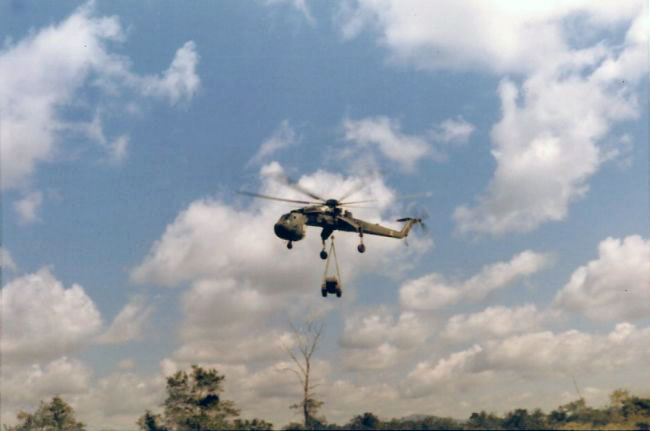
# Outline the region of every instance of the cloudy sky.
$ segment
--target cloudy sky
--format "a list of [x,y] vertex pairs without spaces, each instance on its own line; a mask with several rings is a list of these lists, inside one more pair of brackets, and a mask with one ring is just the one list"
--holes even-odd
[[[327,324],[314,367],[326,418],[340,423],[368,410],[387,418],[419,413],[465,417],[480,409],[502,412],[517,407],[552,408],[582,395],[595,406],[606,402],[608,392],[620,386],[646,395],[650,358],[650,251],[648,177],[648,8],[643,0],[607,2],[568,0],[554,2],[357,0],[319,1],[290,0],[162,2],[3,1],[0,5],[0,121],[2,208],[2,421],[11,423],[19,409],[35,410],[38,401],[60,393],[92,429],[128,429],[145,409],[155,409],[164,397],[164,376],[195,363],[217,368],[226,375],[226,397],[240,405],[244,417],[263,417],[280,426],[300,417],[288,408],[301,396],[285,350],[296,343],[289,324],[314,319]],[[290,250],[273,233],[273,224],[292,204],[255,200],[233,192],[240,189],[297,199],[303,197],[274,180],[281,172],[318,194],[336,198],[350,189],[365,185],[353,198],[377,200],[373,208],[356,209],[354,215],[398,228],[397,218],[425,211],[430,232],[403,241],[366,237],[367,253],[357,254],[355,235],[336,234],[345,294],[340,298],[319,296],[323,270],[318,229]],[[431,195],[414,201],[398,200],[399,195],[427,192]]]

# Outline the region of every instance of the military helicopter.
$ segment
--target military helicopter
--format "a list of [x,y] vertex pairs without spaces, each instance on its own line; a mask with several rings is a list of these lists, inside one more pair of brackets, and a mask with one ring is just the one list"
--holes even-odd
[[[402,239],[407,237],[412,227],[417,224],[422,224],[422,218],[404,217],[396,221],[405,223],[401,230],[396,230],[374,223],[370,223],[360,219],[354,218],[352,213],[344,207],[372,202],[377,200],[344,201],[350,196],[360,190],[356,189],[344,194],[340,199],[325,199],[301,186],[296,182],[287,178],[284,182],[288,186],[316,200],[312,201],[289,199],[271,196],[245,191],[237,191],[241,194],[264,199],[308,205],[282,215],[274,225],[274,233],[280,238],[287,241],[287,248],[291,249],[294,242],[302,240],[305,236],[305,226],[322,227],[321,235],[323,246],[320,256],[324,261],[328,256],[325,245],[326,241],[335,230],[358,233],[360,243],[357,248],[359,253],[364,253],[366,248],[363,242],[364,234],[374,235],[392,238]],[[426,193],[416,195],[404,196],[399,199],[407,199],[430,194]]]

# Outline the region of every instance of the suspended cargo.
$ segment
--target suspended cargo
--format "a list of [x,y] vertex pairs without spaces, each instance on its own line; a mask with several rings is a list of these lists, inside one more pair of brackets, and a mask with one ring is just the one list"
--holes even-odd
[[[334,238],[332,235],[330,249],[327,258],[323,278],[323,282],[321,286],[321,292],[323,297],[327,297],[327,294],[334,294],[338,297],[342,297],[342,286],[338,262],[334,242]],[[328,275],[329,265],[332,258],[334,259],[336,271],[336,275]]]

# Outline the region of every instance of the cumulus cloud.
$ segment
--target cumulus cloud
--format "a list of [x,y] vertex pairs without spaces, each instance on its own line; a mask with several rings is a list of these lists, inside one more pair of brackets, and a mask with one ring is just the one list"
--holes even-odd
[[[63,21],[36,31],[16,43],[7,45],[0,52],[0,109],[3,114],[1,143],[2,159],[2,188],[13,188],[26,185],[39,163],[53,160],[62,149],[60,137],[67,131],[79,129],[78,124],[71,124],[61,113],[61,107],[78,106],[84,86],[93,85],[101,91],[105,99],[120,101],[120,93],[126,89],[145,96],[164,97],[172,104],[191,98],[198,86],[199,80],[195,70],[198,59],[193,41],[188,42],[177,51],[170,67],[160,76],[140,76],[130,71],[130,60],[109,51],[109,43],[124,41],[126,36],[117,17],[95,17],[92,4],[81,7]],[[128,139],[125,134],[107,139],[101,131],[95,134],[101,144],[106,145],[112,159],[120,160],[125,157]],[[108,103],[102,114],[116,114],[122,111],[109,108]]]
[[5,404],[13,407],[31,405],[40,400],[44,400],[58,394],[64,397],[83,393],[89,389],[91,372],[89,368],[78,360],[64,356],[50,362],[17,367],[13,365],[3,366],[3,417]]
[[101,326],[101,317],[94,303],[86,294],[83,288],[76,283],[66,290],[60,281],[56,280],[48,268],[43,268],[35,273],[16,278],[2,288],[3,302],[3,329],[2,346],[3,356],[6,363],[46,360],[65,354],[75,349],[95,334]]
[[430,134],[434,140],[449,144],[465,144],[474,131],[475,129],[474,125],[468,122],[461,117],[454,119],[447,119],[438,124]]
[[27,194],[21,199],[14,203],[14,209],[19,217],[19,221],[23,224],[29,224],[34,223],[40,220],[38,213],[43,202],[43,194],[39,191],[35,191]]
[[6,248],[0,246],[0,269],[4,272],[8,270],[11,271],[16,271],[16,265],[10,253]]
[[438,162],[447,161],[446,144],[462,144],[466,142],[474,131],[474,126],[461,117],[454,119],[450,118],[442,121],[419,135],[404,134],[401,129],[400,121],[384,116],[364,117],[358,120],[347,119],[343,120],[344,139],[355,145],[346,147],[342,153],[344,157],[376,167],[377,162],[369,149],[374,150],[386,160],[395,163],[403,172],[412,173],[421,160],[432,160]]
[[164,376],[157,374],[150,376],[142,376],[126,371],[119,371],[98,379],[92,383],[86,391],[72,398],[74,402],[77,416],[87,423],[89,428],[100,428],[105,427],[109,424],[116,429],[123,429],[132,427],[136,419],[148,409],[154,409],[163,402],[165,395],[165,383]]
[[374,311],[357,313],[345,318],[343,333],[338,343],[344,348],[367,349],[377,347],[388,341],[404,348],[411,348],[416,346],[429,335],[431,327],[429,322],[426,322],[414,313],[407,311],[400,313],[397,319],[384,307]]
[[[545,67],[549,62],[565,55],[570,48],[569,36],[581,36],[569,32],[567,21],[576,14],[586,14],[590,25],[607,29],[621,21],[625,22],[637,16],[644,3],[634,0],[620,2],[615,5],[576,0],[557,3],[542,2],[506,3],[495,0],[478,3],[463,1],[449,3],[425,3],[414,0],[359,0],[343,4],[338,17],[342,33],[347,38],[353,38],[366,28],[377,30],[380,44],[390,52],[393,60],[414,65],[419,68],[432,69],[457,69],[478,68],[490,70],[496,73],[529,72]],[[534,51],[529,46],[538,46]]]
[[360,120],[344,120],[345,139],[361,146],[369,146],[374,145],[383,156],[399,165],[401,169],[407,172],[412,172],[419,160],[428,157],[433,157],[437,155],[425,137],[413,135],[407,135],[401,132],[401,127],[398,121],[386,117],[385,116],[364,118]]
[[442,274],[434,273],[415,279],[404,282],[400,288],[400,302],[404,308],[415,310],[430,310],[443,308],[456,303],[462,299],[466,300],[477,301],[482,299],[493,291],[502,288],[519,279],[537,272],[551,264],[551,256],[527,250],[515,256],[508,262],[500,262],[486,266],[477,274],[465,281],[457,281],[447,280]]
[[[556,3],[531,2],[521,3],[459,1],[447,4],[406,1],[361,1],[346,4],[339,16],[344,37],[354,37],[365,28],[377,29],[380,42],[390,52],[392,60],[426,69],[479,69],[502,75],[513,74],[524,77],[520,86],[513,79],[503,79],[499,91],[503,115],[492,131],[492,153],[497,162],[497,169],[485,192],[473,206],[460,206],[453,212],[458,231],[498,234],[529,231],[546,222],[565,219],[570,203],[585,195],[588,189],[587,181],[608,157],[601,142],[615,125],[638,117],[637,84],[647,76],[647,4],[637,0],[624,1],[615,5],[579,0]],[[583,16],[585,24],[576,26],[575,16]],[[619,34],[621,26],[627,30],[622,40]]]
[[119,163],[125,160],[127,156],[129,139],[127,135],[122,135],[112,140],[109,140],[104,133],[102,122],[102,116],[98,110],[91,122],[77,127],[73,127],[86,134],[90,138],[94,140],[105,148],[109,155],[109,160],[114,163]]
[[598,245],[598,258],[575,270],[569,281],[557,294],[554,301],[556,307],[569,311],[580,311],[593,320],[640,319],[650,316],[650,241],[637,235],[632,235],[623,239],[607,238]]
[[343,349],[343,364],[348,369],[357,371],[385,369],[397,365],[411,355],[416,347],[420,346],[426,341],[432,330],[432,323],[410,311],[401,312],[396,319],[385,307],[378,310],[355,313],[345,319],[343,332],[339,339],[339,344]]
[[170,66],[161,76],[151,76],[141,77],[134,75],[129,75],[132,80],[143,94],[167,98],[172,105],[184,100],[190,100],[200,85],[200,79],[196,72],[196,67],[198,63],[199,57],[196,51],[196,44],[192,41],[187,41],[182,47],[177,50]]
[[546,317],[545,313],[538,310],[535,305],[529,304],[523,306],[512,308],[501,306],[491,306],[480,312],[469,314],[458,314],[451,317],[442,331],[441,336],[448,341],[455,343],[461,343],[470,340],[478,340],[504,337],[516,333],[527,333],[539,329]]
[[302,14],[306,21],[312,26],[314,26],[316,22],[311,13],[307,5],[306,0],[263,0],[267,6],[273,6],[284,5],[286,4],[291,6]]
[[144,328],[149,322],[153,310],[153,306],[147,304],[146,299],[140,295],[132,299],[118,314],[104,333],[99,336],[97,341],[101,343],[114,344],[123,343],[140,339],[143,335]]
[[650,328],[640,329],[628,323],[619,323],[609,334],[599,335],[572,330],[556,333],[550,331],[532,332],[495,340],[486,341],[437,360],[420,362],[409,374],[403,388],[404,395],[415,397],[427,396],[437,391],[439,387],[470,385],[478,382],[503,381],[514,375],[527,380],[541,377],[550,378],[565,378],[578,371],[610,372],[632,364],[646,361],[650,352]]
[[513,231],[524,232],[532,230],[544,222],[564,220],[570,203],[584,196],[588,190],[587,179],[597,171],[605,156],[598,143],[609,131],[615,122],[637,117],[636,98],[595,80],[595,73],[585,78],[578,75],[563,80],[541,75],[529,78],[524,84],[522,92],[512,81],[504,80],[499,88],[503,113],[502,120],[492,129],[493,155],[497,162],[497,169],[484,195],[480,197],[474,207],[462,206],[455,209],[453,216],[459,231],[464,233],[472,231],[497,234]]
[[301,139],[290,125],[288,120],[283,120],[281,124],[273,133],[269,138],[264,141],[255,155],[249,160],[248,165],[256,164],[265,160],[270,156],[280,150],[289,147],[295,146],[299,144]]

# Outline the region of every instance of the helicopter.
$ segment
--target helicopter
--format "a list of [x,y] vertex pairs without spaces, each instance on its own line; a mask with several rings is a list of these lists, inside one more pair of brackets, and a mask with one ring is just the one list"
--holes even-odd
[[[284,182],[288,186],[315,200],[312,201],[289,199],[245,191],[238,191],[238,193],[252,197],[307,205],[282,215],[274,225],[274,233],[280,238],[287,241],[287,248],[292,249],[293,243],[302,240],[305,236],[305,226],[322,227],[320,234],[323,246],[320,256],[323,260],[327,259],[326,242],[335,230],[358,233],[359,238],[358,253],[364,253],[366,248],[363,242],[364,234],[400,239],[406,238],[413,226],[418,224],[422,225],[422,218],[404,217],[395,221],[405,223],[400,231],[356,218],[346,207],[375,201],[376,200],[344,201],[359,189],[353,190],[345,194],[339,199],[326,199],[306,189],[293,180],[286,178]],[[405,196],[400,199],[406,199],[429,194],[424,194]]]

